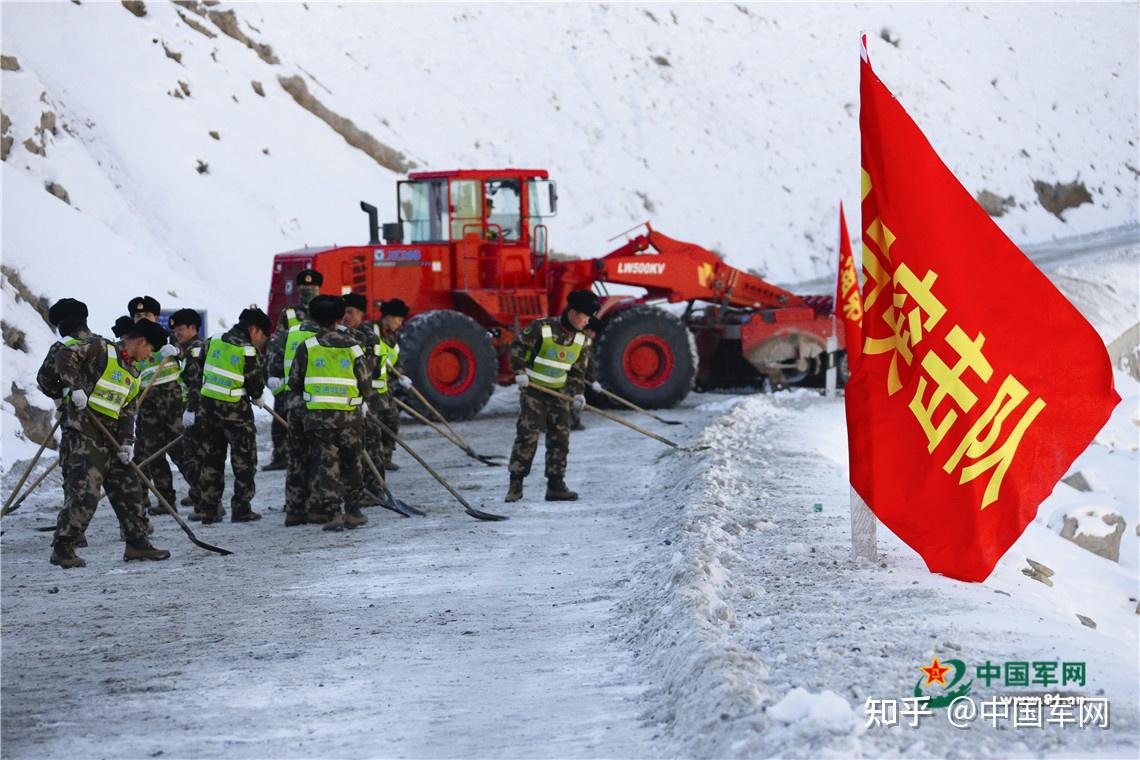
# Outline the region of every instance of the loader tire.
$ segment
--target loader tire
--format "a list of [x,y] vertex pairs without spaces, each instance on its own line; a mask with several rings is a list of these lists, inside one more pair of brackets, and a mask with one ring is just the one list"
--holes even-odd
[[595,347],[599,380],[605,388],[640,406],[648,408],[665,408],[674,406],[686,397],[693,385],[697,364],[695,346],[691,333],[677,316],[655,307],[640,304],[622,310],[605,320]]
[[[402,366],[418,390],[450,421],[469,419],[479,412],[488,401],[497,382],[498,365],[491,338],[487,331],[467,315],[452,310],[437,310],[418,314],[407,322],[399,332]],[[405,400],[431,418],[430,413],[410,394]]]

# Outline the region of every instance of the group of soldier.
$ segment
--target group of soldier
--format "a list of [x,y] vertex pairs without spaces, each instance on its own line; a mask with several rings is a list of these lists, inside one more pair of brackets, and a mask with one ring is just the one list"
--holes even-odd
[[[51,562],[67,569],[86,565],[74,549],[86,546],[86,530],[104,490],[120,523],[125,560],[164,560],[170,553],[150,544],[151,517],[177,508],[169,455],[190,487],[180,505],[194,508],[187,519],[207,524],[222,521],[226,454],[233,474],[229,520],[241,524],[262,518],[253,508],[257,455],[253,405],[273,413],[273,458],[264,470],[285,470],[285,527],[316,524],[331,532],[356,528],[368,523],[362,509],[390,498],[384,473],[398,468],[392,457],[399,431],[399,409],[393,395],[396,385],[413,389],[400,361],[398,332],[410,310],[398,297],[380,303],[380,319],[366,322],[367,302],[363,294],[321,295],[322,274],[309,268],[296,275],[299,304],[283,309],[273,330],[268,315],[254,305],[241,311],[236,324],[220,335],[205,339],[198,311],[178,309],[168,318],[169,333],[159,324],[160,304],[149,295],[131,299],[127,315],[115,321],[113,342],[90,331],[86,304],[67,297],[52,305],[47,316],[62,339],[51,346],[37,376],[39,388],[59,405],[64,501],[54,533]],[[533,321],[512,342],[508,356],[520,390],[520,412],[509,467],[508,503],[520,499],[542,431],[546,431],[546,500],[576,500],[564,481],[572,418],[584,408],[586,387],[600,391],[591,348],[600,303],[594,292],[573,291],[560,316]],[[275,396],[272,408],[260,401],[266,388]],[[150,504],[148,489],[162,502]]]

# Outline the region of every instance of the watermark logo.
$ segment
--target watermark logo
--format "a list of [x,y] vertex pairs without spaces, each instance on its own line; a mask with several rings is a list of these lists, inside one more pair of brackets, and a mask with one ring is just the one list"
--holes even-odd
[[[968,670],[966,664],[961,660],[955,659],[947,660],[948,666],[942,665],[938,657],[934,656],[930,666],[918,668],[924,673],[915,684],[914,691],[915,698],[926,698],[928,708],[935,709],[948,707],[956,699],[969,694],[973,683],[973,679],[958,687]],[[940,685],[940,693],[927,695],[926,690],[935,684]],[[946,675],[952,668],[953,672],[952,680],[947,682]]]

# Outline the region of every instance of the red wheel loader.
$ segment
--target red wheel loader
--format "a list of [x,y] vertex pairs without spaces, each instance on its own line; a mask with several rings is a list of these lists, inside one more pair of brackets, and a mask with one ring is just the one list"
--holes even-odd
[[[668,238],[646,223],[643,230],[602,258],[564,261],[550,260],[547,221],[556,214],[557,189],[545,170],[507,169],[417,172],[397,184],[397,222],[379,225],[376,207],[360,203],[369,218],[369,241],[363,245],[307,248],[275,255],[269,298],[270,315],[296,302],[295,273],[310,266],[324,274],[323,293],[361,292],[370,304],[370,318],[377,318],[382,300],[399,296],[411,306],[413,315],[399,332],[405,371],[448,419],[469,419],[485,405],[495,385],[513,381],[506,350],[513,337],[532,320],[558,314],[573,289],[592,288],[602,297],[602,331],[595,342],[600,379],[605,387],[646,408],[676,405],[692,389],[757,388],[767,379],[780,386],[819,382],[827,359],[826,340],[836,334],[841,383],[845,368],[842,331],[835,332],[829,297],[800,297],[728,265],[706,248]],[[609,294],[610,284],[643,288],[642,296]]]

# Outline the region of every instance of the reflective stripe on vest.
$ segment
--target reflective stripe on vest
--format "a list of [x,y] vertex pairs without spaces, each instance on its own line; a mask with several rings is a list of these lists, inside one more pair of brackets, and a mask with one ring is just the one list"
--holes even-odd
[[313,331],[306,330],[302,331],[297,325],[289,329],[284,350],[284,375],[282,384],[272,393],[276,395],[288,391],[289,387],[287,382],[297,350],[300,345],[316,335]]
[[245,358],[255,356],[256,351],[253,346],[241,346],[231,344],[219,338],[211,338],[208,345],[202,380],[201,396],[230,403],[237,403],[246,393],[244,386],[244,378]]
[[106,367],[94,387],[88,400],[88,406],[113,419],[119,418],[122,407],[135,397],[138,392],[138,379],[119,363],[116,347],[108,342],[107,347],[108,354]]
[[[179,362],[166,361],[163,367],[163,359],[156,353],[152,358],[138,363],[140,370],[139,380],[144,387],[151,384],[160,385],[178,381],[180,376],[181,370]],[[162,365],[162,372],[157,370]]]
[[400,349],[398,341],[394,346],[389,346],[379,334],[379,328],[375,328],[378,340],[373,347],[373,352],[379,359],[377,376],[372,381],[372,386],[379,394],[388,393],[388,383],[389,369],[395,367],[398,361]]
[[298,317],[295,308],[287,308],[285,312],[286,329],[291,329],[300,324],[302,320]]
[[303,341],[307,351],[307,357],[303,397],[307,409],[351,411],[362,403],[354,366],[355,360],[364,355],[359,344],[348,347],[334,347],[321,345],[316,337],[311,337]]
[[542,343],[526,368],[526,373],[532,381],[544,387],[555,389],[565,387],[569,371],[580,355],[586,342],[586,336],[580,332],[576,333],[571,345],[564,345],[556,342],[553,337],[553,331],[550,325],[543,324],[541,328]]

